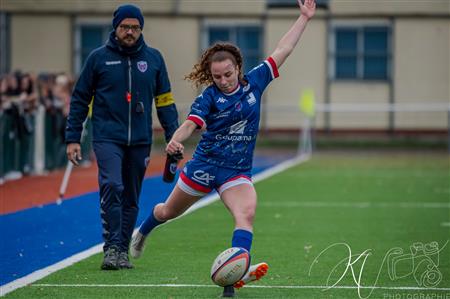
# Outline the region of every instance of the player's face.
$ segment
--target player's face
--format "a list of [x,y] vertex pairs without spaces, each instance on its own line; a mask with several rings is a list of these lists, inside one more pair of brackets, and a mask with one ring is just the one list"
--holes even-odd
[[136,42],[141,34],[141,30],[139,22],[139,20],[134,18],[125,18],[119,25],[116,30],[116,35],[119,42],[122,46],[129,47],[133,46]]
[[211,72],[213,80],[216,85],[221,91],[225,93],[229,93],[235,90],[238,84],[239,69],[238,66],[234,65],[230,58],[223,61],[211,62]]

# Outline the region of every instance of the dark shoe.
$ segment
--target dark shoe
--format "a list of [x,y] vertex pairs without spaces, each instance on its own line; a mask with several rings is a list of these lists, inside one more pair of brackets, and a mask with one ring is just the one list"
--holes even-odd
[[118,267],[121,269],[130,269],[134,268],[134,267],[129,260],[128,253],[126,252],[120,252],[118,258]]
[[119,254],[118,248],[115,246],[111,246],[111,247],[107,249],[104,255],[103,264],[102,262],[101,269],[104,270],[118,270],[119,268],[118,264]]

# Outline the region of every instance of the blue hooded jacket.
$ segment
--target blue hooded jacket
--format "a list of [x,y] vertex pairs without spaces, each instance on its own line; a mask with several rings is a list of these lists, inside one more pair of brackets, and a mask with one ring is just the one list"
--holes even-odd
[[146,144],[152,144],[152,104],[154,98],[158,118],[165,132],[166,141],[169,141],[178,126],[178,115],[171,91],[170,84],[164,60],[159,51],[146,45],[141,34],[135,45],[131,47],[122,47],[116,39],[115,32],[112,31],[106,44],[90,53],[74,88],[72,95],[66,129],[66,143],[80,143],[83,123],[87,116],[89,109],[88,104],[93,100],[92,120],[93,126],[93,142],[103,141],[129,145]]

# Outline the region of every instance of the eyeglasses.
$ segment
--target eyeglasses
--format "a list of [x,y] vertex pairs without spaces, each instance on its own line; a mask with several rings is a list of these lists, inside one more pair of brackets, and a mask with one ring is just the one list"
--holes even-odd
[[121,24],[123,25],[119,25],[119,27],[122,31],[127,32],[130,30],[133,32],[140,32],[141,28],[140,29],[140,25],[127,25]]

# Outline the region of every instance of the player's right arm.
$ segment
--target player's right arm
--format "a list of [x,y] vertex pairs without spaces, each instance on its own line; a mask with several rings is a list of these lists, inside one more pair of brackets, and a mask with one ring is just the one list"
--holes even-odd
[[166,147],[166,151],[167,153],[172,155],[176,153],[183,153],[184,149],[184,147],[182,143],[191,136],[194,131],[197,127],[197,124],[192,121],[188,119],[184,121],[184,122],[175,132],[172,137],[170,141]]
[[207,90],[197,97],[191,107],[191,111],[189,115],[182,125],[176,130],[166,148],[166,152],[172,155],[180,152],[183,153],[184,149],[183,142],[190,137],[195,130],[198,129],[206,128],[205,119],[210,110],[210,105],[211,103],[210,98],[207,92],[208,88]]

